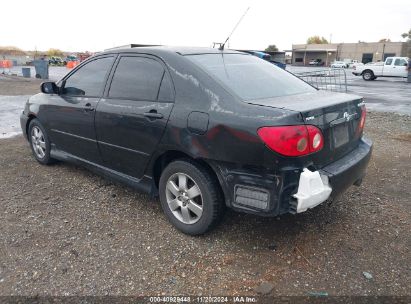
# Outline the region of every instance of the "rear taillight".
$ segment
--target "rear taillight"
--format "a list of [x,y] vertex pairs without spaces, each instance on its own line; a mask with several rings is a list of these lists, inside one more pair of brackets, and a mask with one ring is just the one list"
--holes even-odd
[[278,153],[287,156],[301,156],[316,152],[322,149],[324,144],[323,136],[320,130],[316,127],[312,125],[295,125],[293,126],[263,127],[258,130],[258,135],[269,148]]
[[363,130],[365,125],[366,115],[366,108],[367,107],[363,106],[361,108],[361,115],[360,120],[358,124],[357,130],[357,134],[360,134]]

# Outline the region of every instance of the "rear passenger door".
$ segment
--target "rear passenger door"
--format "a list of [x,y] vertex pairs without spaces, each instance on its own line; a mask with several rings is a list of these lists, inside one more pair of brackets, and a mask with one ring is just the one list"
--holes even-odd
[[384,63],[383,72],[383,76],[395,76],[395,66],[393,65],[393,61],[394,61],[392,57],[388,57]]
[[116,171],[138,178],[143,177],[145,169],[164,132],[170,114],[174,103],[174,88],[169,74],[163,62],[151,56],[121,55],[117,60],[109,80],[110,84],[106,90],[104,98],[100,100],[97,108],[95,124],[98,144],[105,166]]
[[408,61],[403,58],[396,58],[394,62],[394,75],[392,76],[401,77],[407,77],[408,71],[407,72],[407,67]]

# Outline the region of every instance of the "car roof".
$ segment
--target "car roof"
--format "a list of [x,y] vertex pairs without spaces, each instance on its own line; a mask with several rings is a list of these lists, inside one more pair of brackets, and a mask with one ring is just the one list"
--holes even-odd
[[226,49],[222,51],[217,48],[199,47],[187,47],[165,46],[144,46],[142,47],[133,47],[115,48],[107,50],[98,54],[121,53],[150,53],[157,54],[172,53],[182,55],[209,54],[245,54],[247,53],[239,52],[234,50]]

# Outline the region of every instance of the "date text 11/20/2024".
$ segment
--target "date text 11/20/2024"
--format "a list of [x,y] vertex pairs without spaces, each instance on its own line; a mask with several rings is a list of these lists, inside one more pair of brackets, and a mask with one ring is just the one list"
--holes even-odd
[[198,296],[194,297],[186,296],[157,296],[153,297],[149,297],[149,302],[152,303],[257,303],[258,301],[256,297],[248,296],[230,296],[232,297],[224,296]]

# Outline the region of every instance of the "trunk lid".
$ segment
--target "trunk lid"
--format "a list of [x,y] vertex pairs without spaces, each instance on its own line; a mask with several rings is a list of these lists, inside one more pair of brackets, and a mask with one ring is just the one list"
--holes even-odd
[[323,91],[265,99],[247,101],[247,103],[263,106],[285,109],[300,112],[304,123],[308,125],[313,125],[319,128],[322,132],[324,139],[324,146],[321,151],[308,155],[312,160],[316,168],[321,168],[345,155],[357,147],[361,134],[357,131],[361,116],[363,102],[362,98],[356,95]]

